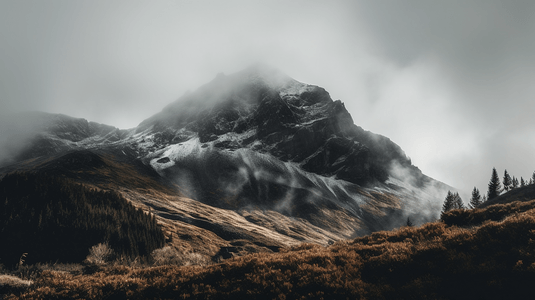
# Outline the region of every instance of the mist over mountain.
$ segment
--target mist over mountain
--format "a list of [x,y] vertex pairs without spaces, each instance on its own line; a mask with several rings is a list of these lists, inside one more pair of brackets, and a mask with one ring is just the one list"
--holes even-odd
[[297,82],[279,71],[260,65],[256,65],[239,73],[228,76],[220,74],[210,83],[165,108],[162,112],[142,122],[138,127],[137,132],[150,128],[151,132],[158,133],[168,143],[179,142],[194,135],[202,145],[225,149],[249,149],[262,153],[268,153],[282,161],[290,161],[298,164],[306,171],[345,180],[350,182],[363,184],[375,180],[383,182],[388,178],[389,162],[396,160],[403,165],[410,165],[410,162],[399,147],[384,137],[367,132],[354,125],[351,117],[341,101],[332,101],[328,93],[322,88]]
[[107,143],[117,141],[124,137],[124,132],[112,126],[97,123],[60,114],[53,114],[34,111],[4,116],[0,117],[0,149],[2,150],[0,156],[0,165],[7,165],[10,163],[36,157],[77,149],[81,149],[87,147],[92,147],[96,144],[103,145]]
[[11,172],[35,172],[62,176],[90,187],[118,192],[135,206],[155,215],[169,243],[179,249],[215,255],[223,248],[230,247],[237,253],[269,251],[304,241],[322,244],[404,225],[408,218],[416,224],[437,220],[445,192],[452,188],[425,175],[415,166],[399,146],[386,137],[365,130],[357,125],[340,100],[333,100],[323,88],[299,82],[276,69],[263,65],[254,65],[240,72],[228,75],[220,74],[199,89],[184,95],[157,114],[143,121],[135,128],[124,130],[67,116],[36,112],[19,115],[2,127],[1,144],[3,150],[1,176]]

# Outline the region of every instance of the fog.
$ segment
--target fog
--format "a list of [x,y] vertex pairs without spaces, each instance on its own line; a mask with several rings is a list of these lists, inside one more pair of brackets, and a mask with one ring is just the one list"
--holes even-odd
[[43,124],[42,120],[34,118],[20,118],[21,113],[15,113],[12,115],[0,115],[0,167],[11,163],[21,150],[28,146],[30,141],[37,135],[37,129]]
[[275,66],[297,80],[324,87],[334,99],[342,99],[357,125],[388,137],[398,144],[424,173],[468,193],[476,185],[483,194],[494,166],[502,176],[504,168],[513,176],[529,178],[535,169],[535,139],[532,96],[535,88],[535,2],[486,0],[433,2],[421,0],[403,1],[202,1],[22,1],[0,1],[0,113],[7,114],[27,110],[38,110],[69,115],[124,128],[132,128],[189,90],[194,90],[220,73],[231,74],[259,61]]

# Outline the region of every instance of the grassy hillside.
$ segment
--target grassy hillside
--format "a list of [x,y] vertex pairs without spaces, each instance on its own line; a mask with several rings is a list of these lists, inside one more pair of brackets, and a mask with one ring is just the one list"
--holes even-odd
[[497,197],[487,201],[480,205],[481,208],[487,207],[496,204],[504,204],[509,203],[515,201],[519,201],[524,202],[529,201],[535,199],[535,185],[525,185],[527,186],[515,188],[509,191],[502,194]]
[[[184,267],[171,266],[136,268],[122,266],[108,267],[90,275],[51,271],[42,272],[31,287],[20,295],[20,299],[54,298],[59,299],[75,298],[98,299],[102,298],[125,299],[177,299],[187,298],[210,299],[307,299],[524,299],[532,294],[532,284],[535,278],[535,200],[495,205],[471,211],[451,211],[445,215],[445,220],[416,227],[407,227],[389,232],[379,232],[347,242],[339,242],[329,247],[306,244],[273,254],[257,254],[231,259],[219,264],[203,267],[188,266]],[[19,298],[12,294],[11,299]]]

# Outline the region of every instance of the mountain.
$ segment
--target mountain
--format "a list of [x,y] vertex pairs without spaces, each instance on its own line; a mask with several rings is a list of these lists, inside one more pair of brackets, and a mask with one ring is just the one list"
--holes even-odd
[[267,154],[281,161],[294,163],[305,171],[362,185],[374,181],[384,182],[388,176],[389,164],[393,159],[404,165],[411,165],[402,150],[395,144],[384,137],[367,132],[353,124],[353,120],[341,101],[332,101],[329,95],[324,89],[298,82],[277,71],[260,66],[256,66],[230,76],[220,74],[209,84],[169,105],[160,113],[142,122],[137,130],[157,135],[165,144],[175,144],[195,137],[197,143],[210,148],[235,150],[248,149],[255,153]]
[[34,112],[17,116],[15,122],[6,122],[0,140],[5,155],[0,158],[3,163],[0,173],[21,172],[43,173],[67,178],[86,187],[117,192],[136,207],[156,216],[169,244],[180,250],[224,257],[252,252],[275,251],[279,248],[305,242],[324,244],[380,230],[403,226],[409,217],[415,225],[437,219],[445,192],[452,188],[425,175],[412,163],[399,146],[386,137],[369,132],[356,125],[340,100],[333,101],[323,88],[298,82],[278,70],[262,65],[256,65],[229,76],[220,74],[213,80],[195,91],[183,96],[134,128],[125,130],[66,116]]
[[117,141],[124,137],[125,132],[114,127],[64,115],[58,114],[52,114],[34,111],[36,112],[31,112],[19,113],[7,116],[0,117],[0,148],[3,154],[0,154],[0,165],[7,165],[7,164],[32,158],[44,156],[76,149],[91,148],[96,144],[105,145],[112,142]]

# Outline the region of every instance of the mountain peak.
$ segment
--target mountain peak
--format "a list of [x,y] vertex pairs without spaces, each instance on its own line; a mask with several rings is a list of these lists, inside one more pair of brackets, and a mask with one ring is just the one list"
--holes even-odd
[[279,97],[285,99],[295,100],[304,92],[314,93],[318,92],[322,95],[315,98],[332,102],[326,91],[320,88],[302,83],[295,80],[278,69],[265,64],[256,63],[241,71],[228,75],[221,73],[217,74],[213,80],[191,93],[186,94],[167,106],[159,113],[139,124],[138,131],[144,130],[153,125],[160,129],[164,127],[172,127],[176,128],[183,127],[193,121],[197,121],[206,117],[206,113],[221,111],[222,107],[235,109],[240,116],[252,113],[255,108],[267,98]]
[[305,85],[295,80],[279,69],[269,65],[261,63],[257,63],[250,66],[245,69],[230,76],[233,81],[242,82],[246,82],[256,84],[262,84],[272,89],[278,90],[290,85],[300,84]]

